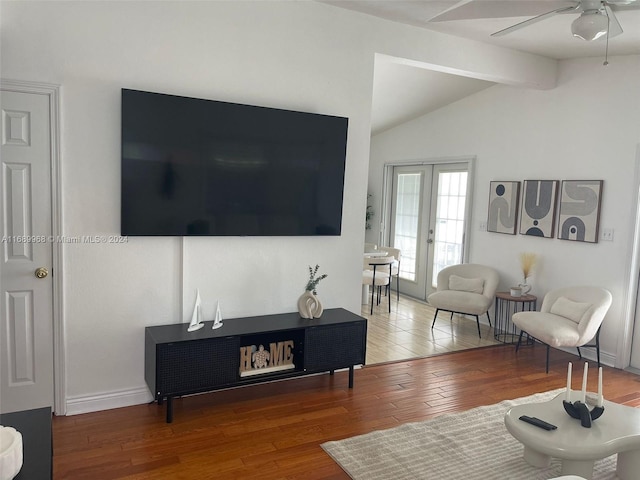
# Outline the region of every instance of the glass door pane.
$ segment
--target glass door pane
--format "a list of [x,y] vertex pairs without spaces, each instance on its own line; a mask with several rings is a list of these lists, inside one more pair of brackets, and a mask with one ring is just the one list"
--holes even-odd
[[434,219],[434,254],[430,283],[431,289],[436,287],[438,273],[444,268],[451,265],[462,263],[463,259],[464,245],[465,221],[467,185],[467,171],[443,171],[437,167],[437,177],[438,181]]
[[417,249],[419,233],[419,223],[422,183],[422,173],[401,173],[397,175],[395,203],[396,204],[394,220],[395,225],[392,245],[401,250],[402,260],[400,265],[399,276],[404,279],[415,281],[417,268]]

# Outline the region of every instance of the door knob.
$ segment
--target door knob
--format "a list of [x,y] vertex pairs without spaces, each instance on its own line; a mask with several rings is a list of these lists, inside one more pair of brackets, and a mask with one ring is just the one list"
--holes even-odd
[[35,276],[40,279],[47,277],[48,273],[49,273],[46,267],[40,267],[35,270]]
[[427,241],[428,244],[432,244],[433,243],[433,239],[429,238]]

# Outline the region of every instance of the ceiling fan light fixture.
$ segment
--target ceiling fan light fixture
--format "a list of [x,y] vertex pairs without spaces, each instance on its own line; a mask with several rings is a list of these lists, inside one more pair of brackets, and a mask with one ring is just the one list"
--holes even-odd
[[602,14],[598,10],[584,11],[579,17],[572,22],[571,29],[573,36],[580,38],[587,41],[592,41],[606,35],[608,29],[609,21],[608,17]]

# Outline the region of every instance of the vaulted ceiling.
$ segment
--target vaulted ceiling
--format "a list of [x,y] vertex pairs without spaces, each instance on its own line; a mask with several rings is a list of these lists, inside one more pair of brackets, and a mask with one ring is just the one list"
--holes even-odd
[[[466,38],[477,41],[559,60],[583,57],[601,57],[604,62],[608,39],[603,38],[589,42],[573,37],[571,33],[571,23],[579,15],[575,13],[554,15],[504,36],[492,37],[491,34],[532,17],[559,8],[575,5],[577,1],[567,0],[476,0],[454,1],[422,0],[320,0],[324,3],[392,21]],[[490,82],[452,75],[413,67],[381,58],[376,63],[373,104],[372,131],[375,134],[436,109],[492,85]],[[608,56],[640,54],[640,1],[632,0],[630,5],[616,7],[615,14],[624,33],[608,40]],[[443,21],[429,21],[444,12]],[[481,15],[490,18],[473,18]]]

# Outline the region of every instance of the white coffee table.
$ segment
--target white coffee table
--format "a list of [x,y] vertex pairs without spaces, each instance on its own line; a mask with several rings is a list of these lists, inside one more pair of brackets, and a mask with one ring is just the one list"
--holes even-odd
[[[564,392],[548,402],[524,404],[513,407],[505,414],[505,424],[508,431],[524,445],[524,458],[529,464],[541,468],[549,465],[551,457],[562,459],[562,475],[577,475],[588,479],[592,479],[595,460],[605,458],[613,454],[618,454],[616,474],[620,480],[636,480],[640,472],[640,409],[604,401],[605,411],[600,418],[592,422],[592,428],[582,428],[580,421],[571,417],[565,412],[562,402],[565,398]],[[547,431],[518,419],[523,415],[539,418],[558,427],[556,430]],[[580,392],[573,391],[571,401],[578,399]]]

